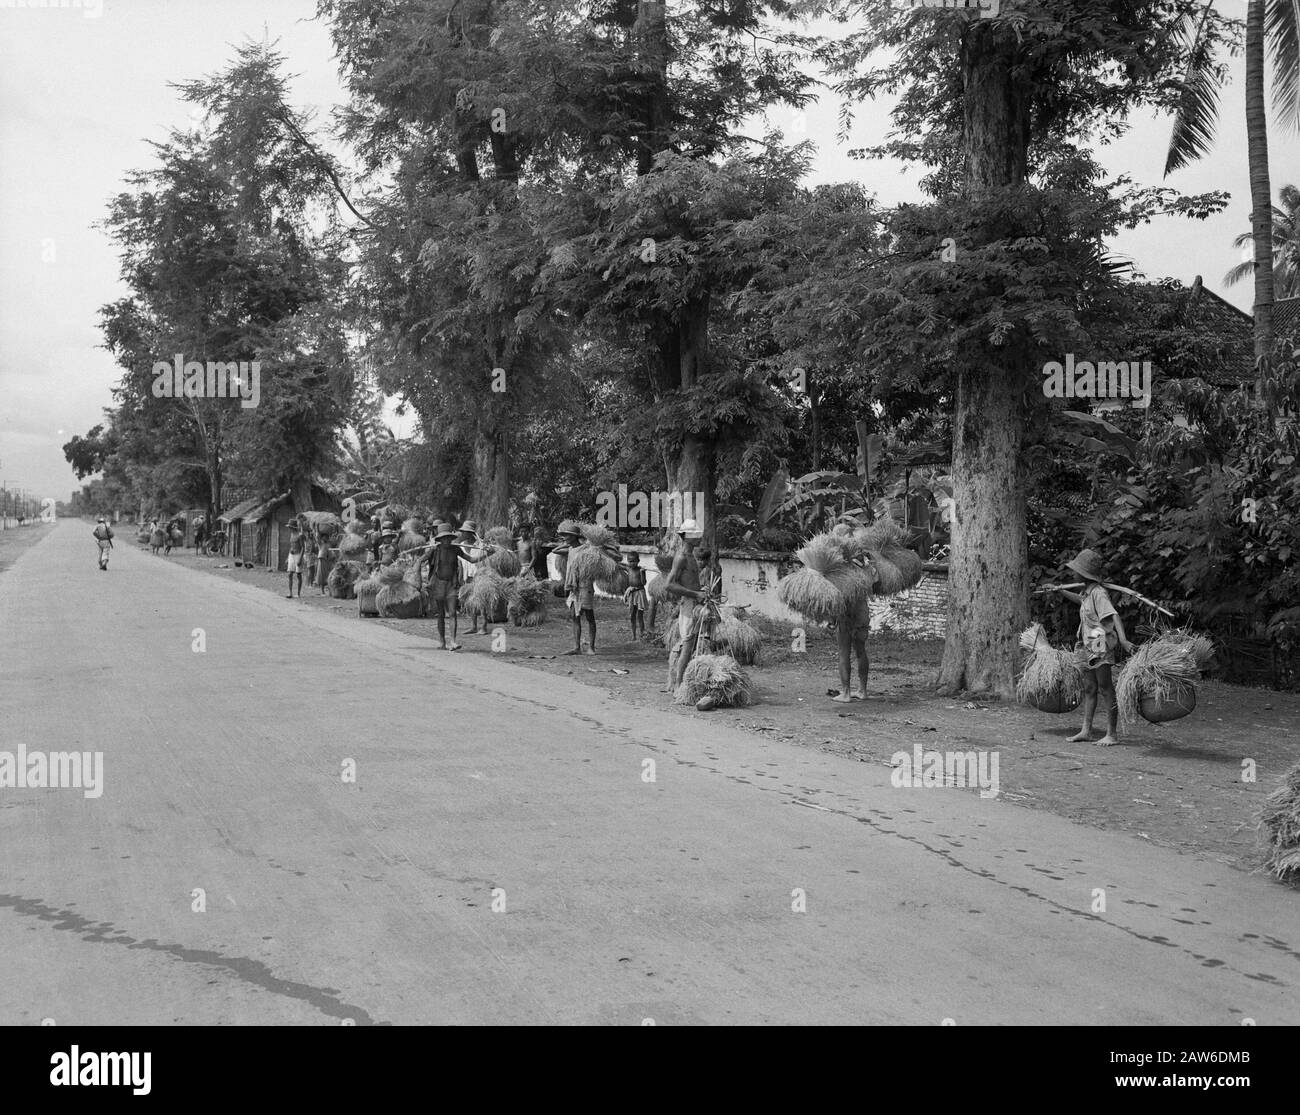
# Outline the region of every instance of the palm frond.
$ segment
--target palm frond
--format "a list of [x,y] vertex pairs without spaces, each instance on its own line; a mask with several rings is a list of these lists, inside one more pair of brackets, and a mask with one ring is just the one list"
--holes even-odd
[[1205,155],[1212,145],[1217,121],[1219,91],[1222,83],[1222,72],[1215,64],[1204,31],[1212,5],[1212,1],[1207,2],[1193,30],[1189,16],[1177,36],[1187,48],[1188,64],[1180,84],[1181,92],[1174,119],[1164,173],[1166,177],[1174,171]]
[[1271,62],[1273,86],[1273,103],[1283,125],[1293,130],[1300,130],[1300,0],[1268,0],[1265,15],[1265,35]]

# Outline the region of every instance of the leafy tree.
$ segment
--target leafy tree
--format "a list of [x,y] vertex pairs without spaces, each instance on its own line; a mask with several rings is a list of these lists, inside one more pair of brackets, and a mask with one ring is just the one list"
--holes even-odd
[[[1293,185],[1284,185],[1279,194],[1281,205],[1272,206],[1271,245],[1276,296],[1293,297],[1300,295],[1300,191]],[[1228,271],[1224,279],[1225,283],[1232,285],[1255,273],[1254,259],[1239,264]],[[1242,233],[1233,240],[1233,248],[1241,248],[1254,243],[1251,233]]]

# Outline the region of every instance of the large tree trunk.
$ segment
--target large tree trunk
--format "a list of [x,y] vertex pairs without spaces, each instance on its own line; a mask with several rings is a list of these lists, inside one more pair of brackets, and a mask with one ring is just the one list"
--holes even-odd
[[475,435],[473,473],[471,483],[470,517],[475,519],[481,531],[492,527],[509,525],[510,477],[508,447],[504,431],[499,428],[478,429]]
[[1254,252],[1254,350],[1256,358],[1269,355],[1272,349],[1274,291],[1271,188],[1268,155],[1267,120],[1264,85],[1265,55],[1265,0],[1250,0],[1248,8],[1245,53],[1246,76],[1245,80],[1249,178],[1252,204],[1252,232]]
[[[958,371],[953,456],[955,519],[952,526],[947,637],[937,683],[941,692],[952,695],[963,690],[1009,698],[1014,696],[1018,632],[1028,623],[1026,515],[1019,457],[1023,436],[1023,390],[1027,380],[1026,355],[1001,349],[998,353],[973,353]],[[1022,185],[1026,181],[1029,131],[1029,91],[1018,85],[1014,72],[1018,51],[1011,33],[989,25],[969,29],[961,51],[964,91],[965,196],[978,203],[1000,189]],[[982,229],[977,233],[983,241],[1015,233],[1006,229]]]
[[310,478],[301,474],[293,479],[291,487],[291,494],[294,505],[295,513],[314,510]]

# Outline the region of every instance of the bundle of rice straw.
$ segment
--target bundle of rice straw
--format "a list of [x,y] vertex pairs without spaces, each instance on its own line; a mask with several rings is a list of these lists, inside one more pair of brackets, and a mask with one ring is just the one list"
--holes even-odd
[[1048,713],[1063,713],[1077,708],[1082,698],[1082,672],[1077,655],[1073,650],[1062,650],[1051,647],[1042,624],[1034,623],[1020,635],[1020,645],[1029,652],[1017,682],[1016,696],[1018,701]]
[[1294,883],[1300,878],[1300,763],[1288,770],[1282,785],[1268,795],[1258,815],[1258,829],[1266,847],[1264,867],[1279,881]]
[[1161,635],[1141,645],[1121,668],[1115,683],[1115,698],[1118,706],[1121,723],[1129,725],[1136,723],[1139,716],[1154,723],[1181,718],[1193,710],[1196,703],[1195,681],[1200,677],[1191,641],[1181,635],[1173,637]]
[[375,574],[358,580],[354,587],[354,591],[358,602],[358,616],[375,616],[379,615],[376,597],[380,590],[385,587]]
[[624,566],[617,564],[611,577],[600,577],[594,582],[597,589],[611,596],[621,597],[629,586],[628,572]]
[[315,533],[318,538],[332,542],[334,538],[342,532],[343,526],[341,519],[334,512],[318,511],[304,511],[298,513],[298,518],[304,530]]
[[1213,642],[1207,637],[1187,629],[1176,629],[1167,633],[1164,638],[1172,642],[1185,644],[1191,655],[1198,672],[1204,674],[1214,656],[1215,650]]
[[350,530],[342,536],[339,545],[340,556],[346,559],[355,558],[364,558],[369,549],[365,533],[358,534]]
[[855,538],[856,544],[869,555],[876,572],[876,592],[881,595],[892,595],[914,587],[923,575],[922,560],[915,552],[905,546],[903,530],[891,519],[881,519],[861,531]]
[[584,524],[580,528],[586,544],[597,548],[617,546],[617,537],[613,530],[601,524]]
[[386,618],[418,618],[423,610],[423,594],[414,586],[400,578],[394,583],[385,583],[376,596],[376,605],[379,615]]
[[647,587],[647,598],[663,602],[668,600],[665,590],[667,581],[668,572],[666,571],[659,576],[650,581]]
[[521,566],[517,553],[514,549],[497,549],[488,555],[482,563],[483,566],[492,570],[504,578],[513,578],[519,575]]
[[830,534],[818,534],[796,553],[803,567],[778,581],[777,598],[781,603],[817,623],[834,622],[864,591],[869,594],[871,586],[868,573],[847,561],[842,546]]
[[399,559],[398,565],[403,569],[403,578],[407,583],[416,587],[417,589],[421,587],[421,567],[419,563],[408,558],[404,558]]
[[731,655],[740,665],[749,666],[756,665],[762,648],[762,636],[750,623],[733,616],[725,619],[715,629],[713,640],[714,646],[720,654]]
[[508,588],[506,579],[491,570],[480,567],[478,573],[460,588],[459,601],[462,609],[483,614],[488,618],[489,622],[498,622],[498,617],[503,615],[509,606],[511,593]]
[[550,581],[540,581],[528,571],[514,579],[514,590],[508,608],[508,618],[512,621],[518,618],[524,627],[538,627],[545,621],[548,609],[547,596],[552,586]]
[[663,575],[667,575],[671,570],[676,555],[682,551],[684,544],[680,535],[670,532],[660,540],[654,558],[654,562],[659,572]]
[[507,550],[514,551],[516,547],[515,539],[512,531],[507,527],[495,527],[487,531],[482,537],[483,541],[497,546]]
[[595,582],[610,581],[615,577],[618,563],[603,547],[614,544],[613,532],[600,525],[582,527],[587,540],[581,545],[570,550],[568,556],[566,580],[576,584],[588,580]]
[[752,687],[748,676],[732,656],[724,654],[696,655],[687,666],[674,698],[676,703],[701,705],[705,701],[705,707],[744,707],[752,702]]
[[398,584],[404,580],[406,569],[403,565],[395,562],[379,569],[375,575],[381,586],[390,586]]
[[358,563],[344,560],[338,563],[331,571],[328,577],[326,586],[329,597],[340,599],[351,599],[354,595],[354,586],[361,578],[364,571],[362,566]]

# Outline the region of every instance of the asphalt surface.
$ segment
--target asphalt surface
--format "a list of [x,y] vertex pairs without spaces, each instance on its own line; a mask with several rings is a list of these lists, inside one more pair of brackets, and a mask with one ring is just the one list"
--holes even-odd
[[888,770],[737,731],[733,711],[687,717],[626,707],[592,688],[481,656],[450,655],[426,640],[172,565],[137,548],[123,527],[107,574],[98,572],[89,523],[65,521],[0,576],[0,750],[103,752],[103,791],[0,786],[0,1024],[359,1024],[468,1023],[483,1024],[1080,1023],[1293,1024],[1300,1022],[1298,894],[1257,876],[958,789],[894,788]]

